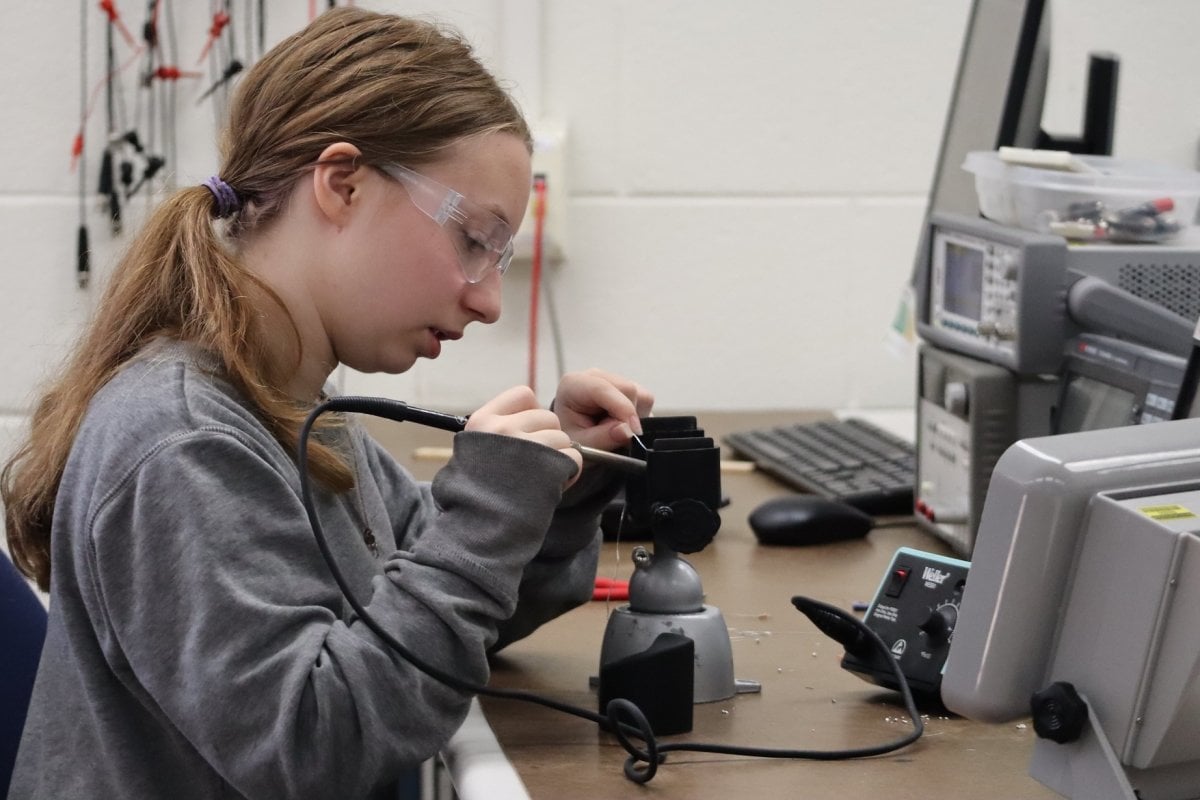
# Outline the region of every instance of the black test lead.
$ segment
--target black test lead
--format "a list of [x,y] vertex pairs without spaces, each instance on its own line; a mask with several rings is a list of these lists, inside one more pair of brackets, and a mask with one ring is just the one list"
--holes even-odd
[[234,57],[229,63],[224,70],[220,78],[200,95],[197,99],[197,104],[200,104],[217,90],[227,83],[243,69],[243,63]]
[[117,140],[115,136],[116,127],[115,96],[114,83],[118,72],[114,49],[114,29],[119,26],[122,34],[130,44],[136,48],[131,35],[121,22],[113,2],[109,0],[100,4],[107,15],[109,20],[105,28],[106,58],[107,78],[105,82],[107,140],[102,158],[98,189],[99,194],[107,200],[110,222],[110,230],[113,235],[119,235],[122,230],[121,200],[118,188],[114,155]]
[[87,177],[84,141],[88,107],[87,64],[87,39],[88,27],[87,23],[88,5],[87,0],[81,0],[80,36],[80,130],[77,142],[77,148],[79,183],[79,225],[77,235],[76,260],[76,276],[78,288],[87,288],[90,276],[90,246],[86,218]]

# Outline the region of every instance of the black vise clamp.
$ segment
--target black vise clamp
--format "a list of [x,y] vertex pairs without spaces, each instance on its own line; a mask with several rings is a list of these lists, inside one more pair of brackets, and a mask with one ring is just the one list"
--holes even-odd
[[624,511],[619,534],[624,540],[651,539],[679,553],[697,553],[710,543],[719,529],[721,521],[718,512],[721,503],[720,450],[698,425],[694,416],[650,417],[641,419],[644,434],[631,442],[628,455],[646,461],[645,473],[631,475],[626,481]]

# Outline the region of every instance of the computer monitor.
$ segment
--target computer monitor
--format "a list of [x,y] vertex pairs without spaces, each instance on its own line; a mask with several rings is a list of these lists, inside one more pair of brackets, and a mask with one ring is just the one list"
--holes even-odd
[[1049,66],[1050,13],[1047,0],[974,0],[969,15],[929,196],[927,213],[935,211],[977,216],[979,209],[972,175],[961,169],[968,151],[991,150],[1001,146],[1038,147],[1041,130],[1041,119]]
[[[1200,617],[1193,612],[1200,600],[1200,418],[1026,439],[1008,448],[993,470],[941,686],[942,699],[948,709],[972,719],[998,723],[1030,716],[1032,695],[1059,681],[1072,684],[1088,703],[1087,734],[1063,744],[1038,739],[1030,772],[1068,797],[1135,797],[1134,793],[1090,794],[1072,781],[1108,771],[1125,776],[1142,798],[1200,797]],[[1106,739],[1108,755],[1093,749]],[[1192,793],[1163,793],[1164,786]]]

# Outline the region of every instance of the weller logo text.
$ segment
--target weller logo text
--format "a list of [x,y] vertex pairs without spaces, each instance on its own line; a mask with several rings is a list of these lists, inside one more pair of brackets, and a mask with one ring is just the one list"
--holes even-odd
[[934,567],[927,566],[924,569],[922,577],[924,581],[940,585],[950,576],[950,572],[943,572]]

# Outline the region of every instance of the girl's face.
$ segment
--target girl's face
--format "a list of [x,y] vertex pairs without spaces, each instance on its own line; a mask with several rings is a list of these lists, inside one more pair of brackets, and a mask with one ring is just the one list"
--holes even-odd
[[[452,220],[441,225],[418,207],[404,184],[373,168],[366,168],[368,173],[361,185],[361,208],[337,234],[330,263],[322,273],[323,286],[315,288],[319,313],[336,360],[358,371],[399,373],[410,369],[419,357],[437,358],[445,342],[460,338],[468,324],[478,321],[489,324],[498,320],[501,308],[501,275],[493,269],[478,283],[468,282],[459,257],[464,248],[464,227]],[[523,218],[530,194],[531,164],[524,142],[512,134],[494,133],[458,142],[441,160],[415,168],[418,173],[463,195],[472,207],[492,213],[516,232]]]

